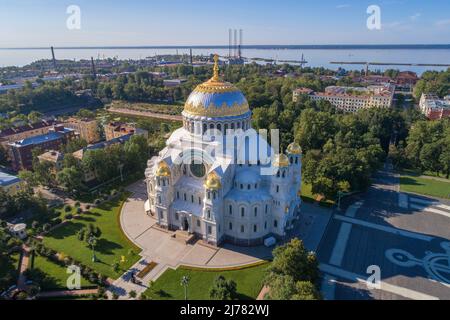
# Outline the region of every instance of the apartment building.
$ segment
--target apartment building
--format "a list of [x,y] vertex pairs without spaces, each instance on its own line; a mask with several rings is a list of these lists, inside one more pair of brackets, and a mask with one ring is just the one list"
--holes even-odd
[[365,87],[353,87],[331,86],[327,87],[324,92],[315,92],[306,88],[301,88],[294,90],[293,96],[293,100],[295,103],[300,95],[305,94],[315,101],[325,100],[329,102],[338,109],[347,112],[356,112],[361,109],[374,108],[390,108],[393,102],[395,89],[395,86],[391,84],[384,84],[382,85],[373,85]]
[[445,97],[444,99],[440,99],[436,94],[422,94],[419,104],[420,111],[425,115],[428,119],[433,120],[441,119],[446,117],[450,117],[450,96]]
[[85,140],[88,144],[92,144],[101,140],[100,135],[98,129],[98,122],[94,119],[87,119],[71,118],[64,122],[64,126],[67,128],[70,128],[74,130],[79,134],[80,138]]

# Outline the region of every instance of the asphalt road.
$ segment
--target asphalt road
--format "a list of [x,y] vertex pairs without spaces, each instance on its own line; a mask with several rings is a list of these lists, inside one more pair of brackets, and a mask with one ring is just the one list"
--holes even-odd
[[[319,247],[318,256],[324,276],[322,288],[325,299],[450,299],[450,202],[399,192],[398,177],[385,168],[376,178],[375,183],[366,193],[354,199],[340,212],[335,211]],[[374,278],[370,279],[377,287],[368,286],[367,282],[368,276],[379,274],[379,281]]]

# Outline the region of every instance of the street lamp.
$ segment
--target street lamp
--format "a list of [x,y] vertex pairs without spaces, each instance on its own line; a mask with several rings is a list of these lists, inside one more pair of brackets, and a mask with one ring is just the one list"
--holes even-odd
[[185,300],[187,300],[187,289],[190,279],[188,276],[183,276],[181,280],[181,285],[184,286],[185,292]]
[[92,262],[96,262],[95,247],[95,246],[97,242],[96,238],[93,236],[91,236],[88,240],[88,242],[92,249]]

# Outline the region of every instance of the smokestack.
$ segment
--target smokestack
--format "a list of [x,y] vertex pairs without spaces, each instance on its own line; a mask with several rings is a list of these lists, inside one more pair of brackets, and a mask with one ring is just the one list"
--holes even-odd
[[57,67],[56,61],[55,57],[54,48],[55,47],[51,46],[52,59],[53,63],[53,67],[56,71]]
[[231,58],[231,54],[232,40],[232,29],[229,29],[229,37],[228,50],[229,48],[228,58]]
[[239,60],[242,56],[242,51],[243,35],[243,31],[241,28],[239,31],[239,38],[238,55]]
[[237,29],[234,29],[234,43],[233,54],[236,59],[237,53]]
[[91,61],[92,73],[94,79],[96,79],[96,71],[93,57],[91,57]]
[[192,48],[190,48],[190,65],[193,65],[193,59]]

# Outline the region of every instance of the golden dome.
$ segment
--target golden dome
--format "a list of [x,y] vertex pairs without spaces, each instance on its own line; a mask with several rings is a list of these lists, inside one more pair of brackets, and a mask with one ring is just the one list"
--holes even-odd
[[276,154],[273,161],[273,166],[278,167],[285,167],[289,166],[289,158],[284,154]]
[[220,178],[214,171],[209,174],[208,175],[206,181],[204,185],[206,189],[214,190],[218,190],[222,188]]
[[169,167],[165,161],[161,161],[158,165],[158,168],[156,172],[156,176],[161,177],[169,177],[171,176],[171,172]]
[[302,150],[299,144],[295,142],[292,142],[287,148],[287,152],[290,154],[301,154],[302,152]]
[[248,103],[242,92],[236,87],[233,84],[220,80],[219,75],[218,56],[215,54],[214,74],[212,78],[206,82],[197,86],[188,98],[185,104],[184,112],[190,115],[196,116],[215,117],[237,116],[245,114],[250,111]]

